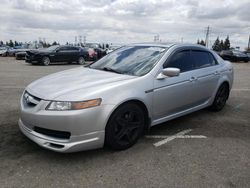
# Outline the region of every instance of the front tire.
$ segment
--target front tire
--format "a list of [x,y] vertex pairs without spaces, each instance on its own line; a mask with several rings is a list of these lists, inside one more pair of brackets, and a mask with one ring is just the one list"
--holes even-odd
[[105,129],[105,144],[112,149],[117,150],[123,150],[128,148],[135,144],[143,133],[143,129],[146,122],[146,118],[145,117],[144,112],[137,104],[131,103],[126,103],[116,109],[111,116],[109,120]]
[[229,88],[227,84],[225,83],[223,83],[219,88],[217,92],[213,103],[210,108],[213,111],[217,111],[215,112],[222,110],[225,105],[227,100],[229,96]]
[[43,57],[42,61],[43,65],[47,66],[50,65],[50,61],[49,57],[45,57],[47,56]]

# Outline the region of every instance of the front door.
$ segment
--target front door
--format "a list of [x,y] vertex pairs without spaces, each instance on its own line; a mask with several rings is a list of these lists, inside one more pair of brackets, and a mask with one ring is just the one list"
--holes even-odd
[[179,68],[181,72],[179,76],[173,77],[168,77],[164,79],[159,80],[155,77],[154,84],[153,104],[154,120],[159,119],[182,111],[196,105],[196,99],[194,96],[194,92],[197,92],[196,84],[194,83],[197,78],[193,74],[194,64],[190,57],[190,50],[181,50],[183,51],[178,51],[169,57],[166,62],[163,66],[163,68],[172,67]]

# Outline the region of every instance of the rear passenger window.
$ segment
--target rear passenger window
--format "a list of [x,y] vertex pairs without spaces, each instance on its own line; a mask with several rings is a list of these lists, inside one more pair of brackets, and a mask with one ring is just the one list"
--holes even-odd
[[209,59],[212,65],[214,65],[218,64],[218,63],[214,56],[210,53],[208,53],[209,55]]
[[198,68],[202,68],[210,66],[216,64],[215,60],[211,55],[210,53],[203,51],[191,51],[191,55],[194,60],[195,64],[195,67]]
[[170,67],[179,68],[181,72],[189,71],[190,70],[194,69],[194,66],[190,56],[190,51],[188,50],[184,50],[186,51],[181,51],[176,53],[171,56],[169,61],[168,61],[166,66],[163,67],[165,68]]
[[79,49],[75,47],[70,47],[69,46],[70,50],[75,51],[79,51]]

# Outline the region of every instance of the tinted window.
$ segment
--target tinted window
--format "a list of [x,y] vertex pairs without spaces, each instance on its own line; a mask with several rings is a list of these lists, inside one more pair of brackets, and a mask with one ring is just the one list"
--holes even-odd
[[213,59],[211,59],[211,57],[208,52],[202,51],[191,51],[191,55],[194,60],[195,64],[195,67],[198,68],[202,68],[207,67],[213,65]]
[[185,51],[178,52],[171,56],[169,61],[167,62],[167,66],[164,66],[164,68],[169,67],[179,68],[181,71],[182,72],[188,71],[194,69],[194,66],[190,56],[190,52],[189,50],[185,50]]
[[79,51],[79,48],[75,47],[69,47],[69,50],[78,51]]
[[64,51],[69,49],[66,47],[62,47],[58,50],[60,51]]
[[215,65],[219,63],[217,61],[215,58],[211,53],[208,53],[209,57],[209,60],[211,65]]

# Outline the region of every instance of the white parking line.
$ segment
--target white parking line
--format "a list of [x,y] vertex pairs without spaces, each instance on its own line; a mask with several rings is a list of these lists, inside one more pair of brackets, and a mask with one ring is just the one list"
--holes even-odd
[[192,129],[187,129],[189,130],[184,130],[180,132],[170,136],[171,135],[146,135],[145,138],[154,139],[164,139],[160,141],[153,144],[156,147],[158,147],[171,141],[177,138],[183,139],[184,137],[184,139],[189,138],[194,138],[203,139],[208,137],[201,135],[184,135],[192,131]]
[[237,89],[233,89],[230,91],[250,91],[250,89],[248,88],[237,88],[239,89],[235,88]]
[[238,109],[242,106],[243,106],[243,103],[241,103],[237,105],[233,108],[237,110]]
[[169,142],[173,140],[178,136],[182,136],[187,133],[191,132],[191,129],[187,129],[189,130],[185,130],[178,133],[165,139],[160,141],[153,144],[155,147],[158,147]]
[[[178,135],[180,136],[175,136],[175,138],[208,138],[206,136],[200,135]],[[149,135],[145,136],[145,138],[160,139],[165,139],[170,137],[172,136],[160,135]]]

